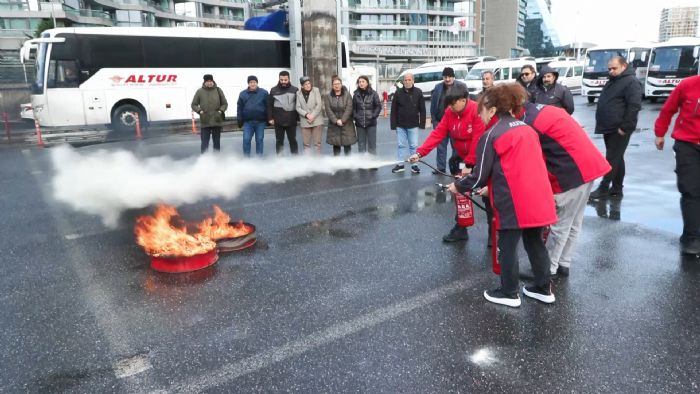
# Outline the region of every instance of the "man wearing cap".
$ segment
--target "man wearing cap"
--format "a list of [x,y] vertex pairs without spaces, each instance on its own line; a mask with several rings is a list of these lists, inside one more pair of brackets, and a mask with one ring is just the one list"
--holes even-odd
[[220,136],[225,116],[224,113],[227,108],[227,102],[223,92],[216,84],[211,74],[205,74],[203,77],[204,81],[202,87],[198,89],[194,96],[191,106],[192,110],[200,115],[201,131],[201,153],[207,152],[210,138],[213,140],[213,147],[215,151],[220,151]]
[[282,70],[279,74],[278,84],[271,89],[267,102],[267,115],[269,123],[274,126],[276,139],[276,152],[279,156],[283,151],[285,133],[289,142],[291,154],[295,155],[298,154],[298,144],[296,138],[296,129],[298,118],[298,114],[296,108],[296,94],[298,89],[291,85],[289,72]]
[[262,158],[263,152],[264,131],[267,118],[267,107],[268,93],[265,89],[258,87],[258,80],[256,76],[252,75],[247,78],[248,88],[240,92],[237,104],[237,118],[238,126],[243,128],[243,150],[244,156],[251,157],[251,143],[253,135],[255,136],[256,150],[256,155]]
[[[431,104],[430,109],[431,121],[434,128],[439,124],[444,114],[446,106],[445,103],[445,98],[450,88],[457,86],[467,89],[466,85],[460,81],[456,81],[454,69],[450,67],[444,67],[442,74],[443,82],[435,86],[431,95]],[[447,146],[450,139],[449,133],[440,143],[437,147],[436,154],[436,163],[437,171],[433,171],[433,174],[438,174],[438,171],[442,172],[446,172],[447,160]]]

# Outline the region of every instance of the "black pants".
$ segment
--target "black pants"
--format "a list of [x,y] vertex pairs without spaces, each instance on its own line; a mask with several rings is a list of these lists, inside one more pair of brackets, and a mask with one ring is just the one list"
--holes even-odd
[[201,153],[205,153],[208,149],[210,138],[210,136],[213,141],[213,148],[216,152],[220,150],[220,138],[222,127],[202,127],[201,132]]
[[681,195],[680,203],[684,226],[681,238],[681,242],[700,242],[700,145],[681,141],[676,141],[673,147],[676,158],[677,187]]
[[551,262],[542,237],[544,227],[537,227],[535,228],[508,230],[498,230],[498,238],[499,260],[501,267],[501,289],[504,294],[517,294],[519,290],[519,267],[517,255],[517,246],[521,237],[529,259],[535,279],[535,284],[539,286],[546,286],[550,281],[550,266]]
[[[339,156],[341,151],[341,146],[335,145],[333,145],[333,155],[335,156]],[[343,147],[345,156],[350,155],[351,150],[351,146],[349,145],[344,145]]]
[[[624,155],[630,140],[632,133],[627,133],[623,136],[616,131],[612,133],[604,134],[604,140],[606,148],[606,158],[612,169],[603,178],[600,184],[600,187],[616,192],[621,192],[623,187],[623,182],[625,174],[625,168]],[[609,187],[612,182],[612,188]]]
[[283,126],[275,125],[276,147],[276,153],[281,154],[283,150],[285,133],[290,144],[290,150],[292,154],[298,154],[298,144],[296,138],[296,125],[288,126]]

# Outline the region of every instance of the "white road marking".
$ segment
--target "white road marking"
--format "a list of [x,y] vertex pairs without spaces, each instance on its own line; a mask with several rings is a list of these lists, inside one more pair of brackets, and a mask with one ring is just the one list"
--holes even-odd
[[188,393],[204,391],[232,381],[239,377],[258,371],[285,360],[308,352],[361,331],[375,326],[420,308],[434,303],[465,290],[469,286],[466,281],[460,280],[437,288],[428,292],[374,311],[345,322],[339,323],[322,330],[283,345],[274,347],[256,355],[225,365],[219,369],[187,381],[180,385],[172,387],[167,391]]
[[152,368],[152,365],[149,360],[147,354],[141,354],[136,356],[120,360],[114,363],[113,368],[116,377],[120,379],[139,374]]

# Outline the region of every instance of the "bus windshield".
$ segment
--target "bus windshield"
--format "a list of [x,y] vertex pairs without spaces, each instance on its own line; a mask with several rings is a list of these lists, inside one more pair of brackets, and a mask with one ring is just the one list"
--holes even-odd
[[43,94],[44,90],[45,83],[44,79],[45,73],[45,67],[48,45],[49,44],[45,43],[38,44],[37,53],[35,64],[35,68],[36,72],[35,82],[32,86],[32,94]]
[[682,78],[698,74],[698,62],[693,56],[694,46],[679,46],[677,47],[659,47],[654,50],[651,57],[649,67],[649,76],[656,76],[671,74],[678,78]]
[[589,51],[587,55],[585,71],[587,73],[603,73],[607,74],[607,64],[610,59],[615,56],[621,56],[626,57],[626,49],[611,49],[609,50],[603,50]]

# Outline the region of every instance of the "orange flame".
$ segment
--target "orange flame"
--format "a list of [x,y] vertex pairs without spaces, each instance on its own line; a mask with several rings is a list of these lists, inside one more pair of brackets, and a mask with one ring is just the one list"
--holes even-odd
[[190,235],[187,231],[186,224],[180,227],[172,223],[173,219],[178,217],[176,207],[160,204],[152,216],[142,216],[137,219],[135,228],[136,240],[138,244],[144,248],[147,254],[158,257],[181,256],[191,256],[208,252],[216,248],[216,243],[210,238],[199,233]]
[[205,218],[197,227],[199,231],[198,233],[213,240],[218,240],[238,237],[241,236],[246,235],[252,232],[252,228],[240,221],[235,224],[230,223],[230,216],[224,212],[216,205],[213,206],[215,213],[214,218]]

